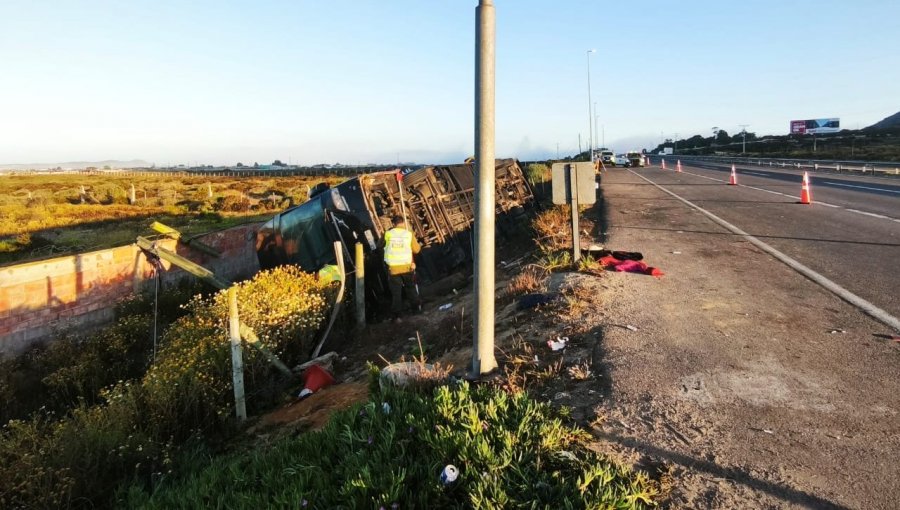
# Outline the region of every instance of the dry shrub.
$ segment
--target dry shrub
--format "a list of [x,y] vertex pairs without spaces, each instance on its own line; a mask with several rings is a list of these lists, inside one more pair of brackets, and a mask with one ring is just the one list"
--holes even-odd
[[506,290],[507,296],[517,296],[531,293],[542,292],[544,289],[544,274],[542,270],[535,267],[529,266],[520,273],[511,278],[507,285]]
[[590,361],[586,360],[583,360],[571,366],[567,369],[569,376],[574,380],[579,381],[583,381],[591,378],[593,374],[590,369]]
[[551,251],[571,248],[572,244],[571,227],[571,213],[570,206],[566,205],[557,205],[538,214],[532,222],[532,226],[535,232],[535,243],[544,251]]

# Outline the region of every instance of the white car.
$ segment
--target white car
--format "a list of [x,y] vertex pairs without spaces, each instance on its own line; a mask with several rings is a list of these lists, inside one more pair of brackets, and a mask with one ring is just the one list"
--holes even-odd
[[605,149],[601,149],[600,154],[600,159],[603,164],[608,164],[612,165],[616,163],[614,161],[615,157],[612,151]]
[[625,154],[618,154],[615,156],[615,160],[614,162],[615,166],[619,166],[630,167],[631,163],[629,159],[627,158]]

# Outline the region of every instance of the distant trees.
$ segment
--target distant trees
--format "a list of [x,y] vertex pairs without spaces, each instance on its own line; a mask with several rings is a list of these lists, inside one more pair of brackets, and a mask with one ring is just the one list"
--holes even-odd
[[245,165],[241,162],[238,162],[236,166],[238,168],[243,168],[244,166]]
[[286,166],[281,160],[277,159],[272,163],[272,166],[279,166],[281,167]]

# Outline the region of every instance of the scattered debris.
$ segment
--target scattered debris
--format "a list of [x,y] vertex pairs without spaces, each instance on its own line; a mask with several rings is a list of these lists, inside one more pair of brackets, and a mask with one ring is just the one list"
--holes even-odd
[[440,476],[440,480],[443,485],[448,485],[454,482],[458,478],[459,472],[457,467],[449,463],[442,471]]
[[447,303],[438,307],[438,310],[441,311],[445,311],[450,309],[454,305],[451,303]]
[[304,386],[303,390],[298,394],[298,398],[303,399],[323,388],[330,386],[335,383],[335,379],[329,372],[318,365],[312,364],[302,374]]
[[539,305],[551,303],[558,298],[558,294],[554,293],[535,293],[531,294],[526,294],[520,297],[517,306],[518,311],[533,308]]
[[638,328],[632,325],[629,324],[625,326],[626,329],[630,331],[637,331],[638,329]]
[[842,333],[840,334],[846,333],[846,331],[842,329],[832,329],[834,330],[830,330],[830,334],[831,334]]
[[[291,372],[297,373],[301,373],[312,365],[317,365],[327,370],[332,370],[333,362],[338,356],[337,352],[332,351],[303,363],[294,368]],[[345,355],[340,361],[344,361],[347,359]]]
[[383,402],[382,405],[382,409],[385,415],[386,414],[390,414],[391,410],[391,407],[389,403],[385,402]]
[[548,347],[553,351],[558,351],[564,349],[569,341],[569,337],[557,337],[556,341],[552,340],[548,340],[547,343]]
[[677,255],[679,255],[683,253],[680,251],[674,251],[670,253]]
[[567,392],[559,392],[554,395],[554,400],[559,400],[565,398],[571,398],[571,395]]
[[614,269],[618,272],[624,272],[637,273],[660,277],[664,275],[662,271],[654,267],[650,267],[646,263],[633,259],[621,259],[611,255],[600,258],[599,262],[603,265],[605,269]]

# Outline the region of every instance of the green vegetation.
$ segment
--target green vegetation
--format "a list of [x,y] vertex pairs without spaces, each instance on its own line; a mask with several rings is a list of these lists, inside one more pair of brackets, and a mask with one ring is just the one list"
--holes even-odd
[[831,159],[842,160],[894,161],[900,160],[900,127],[879,129],[843,130],[837,133],[813,135],[772,135],[761,137],[749,132],[746,135],[746,153],[742,154],[744,148],[742,132],[730,137],[724,130],[718,131],[717,135],[708,137],[698,135],[685,139],[667,140],[655,149],[668,147],[676,149],[676,154],[705,155],[743,155],[749,157]]
[[[332,176],[312,177],[247,177],[180,176],[162,177],[149,175],[107,173],[103,174],[20,174],[0,175],[0,264],[73,252],[78,252],[132,243],[137,235],[148,232],[148,223],[157,220],[192,235],[248,222],[266,220],[274,212],[306,201],[308,186],[324,181],[334,185],[344,179]],[[131,201],[131,187],[134,186],[134,202]]]
[[547,164],[541,163],[529,163],[525,170],[525,175],[528,181],[533,185],[540,183],[549,182],[551,179],[551,169]]
[[[535,402],[525,394],[463,384],[444,386],[425,394],[390,388],[373,393],[369,401],[333,415],[325,429],[278,441],[264,449],[231,455],[183,478],[166,480],[150,494],[137,485],[122,493],[120,502],[130,508],[412,508],[639,508],[651,505],[657,488],[642,474],[632,472],[585,448],[587,433],[566,424],[549,405]],[[448,463],[458,467],[459,478],[443,485],[439,476]]]
[[[26,419],[38,410],[46,414],[63,414],[81,404],[91,405],[100,402],[100,391],[119,381],[133,380],[143,375],[151,361],[153,350],[153,295],[147,294],[126,300],[115,308],[115,323],[87,334],[64,333],[44,343],[36,345],[18,357],[0,359],[0,424],[15,419]],[[159,294],[156,328],[161,332],[173,321],[188,312],[181,307],[204,288],[200,285],[183,282]]]
[[[41,381],[62,396],[59,401],[75,404],[59,414],[39,413],[5,424],[0,435],[0,508],[92,508],[109,506],[114,489],[124,482],[157,480],[172,469],[181,446],[193,440],[205,445],[231,430],[231,370],[224,291],[205,298],[194,298],[186,307],[188,314],[176,319],[164,334],[158,354],[145,374],[121,380],[97,390],[111,379],[98,373],[105,367],[115,374],[115,361],[138,368],[148,358],[147,323],[126,314],[116,326],[82,342],[90,345],[83,354],[72,348],[74,357],[70,368],[58,370]],[[255,330],[263,343],[290,365],[302,360],[324,319],[328,301],[327,290],[311,276],[294,268],[281,268],[259,274],[252,280],[237,285],[242,321]],[[268,407],[284,381],[255,350],[245,348],[244,367],[250,413]],[[101,344],[110,339],[111,331],[116,331],[116,347],[106,348]],[[22,392],[6,392],[14,398]]]

